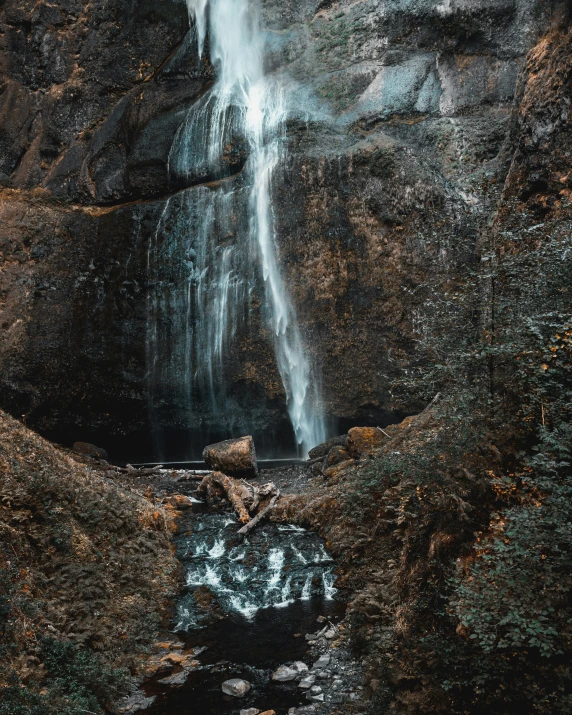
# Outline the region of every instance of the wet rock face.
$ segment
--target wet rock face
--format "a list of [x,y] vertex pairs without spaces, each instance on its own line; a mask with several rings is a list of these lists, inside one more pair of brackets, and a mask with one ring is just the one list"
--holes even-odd
[[[181,323],[187,316],[168,301],[185,289],[196,226],[157,234],[158,223],[178,202],[192,204],[204,186],[190,186],[213,177],[195,176],[174,182],[168,171],[169,150],[178,127],[214,77],[208,58],[199,61],[190,39],[185,3],[94,3],[84,6],[67,0],[37,7],[7,0],[0,14],[7,49],[0,64],[0,192],[0,401],[3,406],[51,436],[68,443],[83,439],[110,449],[111,458],[197,457],[205,443],[243,432],[246,424],[264,450],[263,433],[272,444],[293,445],[271,339],[259,314],[262,286],[253,290],[249,307],[253,316],[248,330],[239,331],[223,367],[235,421],[214,414],[206,395],[189,394]],[[411,338],[430,327],[415,322],[424,298],[422,286],[433,280],[436,266],[446,264],[452,277],[459,265],[475,260],[473,251],[459,248],[458,236],[476,238],[494,208],[483,187],[503,169],[499,151],[506,138],[516,80],[526,53],[548,16],[540,0],[470,0],[466,2],[285,2],[263,0],[263,22],[268,29],[268,69],[284,69],[304,87],[291,102],[312,112],[310,117],[292,117],[288,125],[289,159],[274,176],[274,208],[282,270],[297,309],[309,355],[320,368],[325,412],[340,432],[356,424],[385,426],[420,407],[391,392],[391,382],[423,361]],[[238,140],[225,159],[225,172],[240,191],[244,149]],[[156,384],[149,372],[149,335],[158,336]],[[164,295],[164,310],[149,317],[149,295]],[[150,273],[150,247],[156,248],[160,267]],[[163,428],[162,443],[148,439],[159,423]],[[149,389],[153,390],[154,427],[149,422]],[[190,236],[182,252],[177,241]]]

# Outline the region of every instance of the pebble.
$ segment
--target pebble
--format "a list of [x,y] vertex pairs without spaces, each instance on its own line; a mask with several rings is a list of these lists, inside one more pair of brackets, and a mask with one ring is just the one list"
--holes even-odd
[[330,664],[331,659],[330,655],[326,654],[321,656],[320,656],[316,662],[314,663],[313,668],[316,669],[324,668]]
[[307,694],[308,699],[315,702],[324,702],[324,694],[320,694],[314,695],[309,694],[308,696]]
[[300,674],[304,674],[308,672],[309,671],[309,667],[304,663],[300,661],[297,661],[292,664],[291,668],[295,670]]
[[185,684],[185,683],[188,678],[189,674],[189,670],[184,670],[180,672],[162,679],[157,682],[168,685],[172,687],[180,687]]
[[236,679],[231,679],[224,682],[221,687],[223,692],[228,695],[235,697],[242,697],[251,690],[251,685],[249,682],[242,679],[234,678]]
[[303,678],[298,685],[299,688],[306,689],[310,688],[314,685],[315,681],[315,675],[311,674]]
[[253,708],[247,708],[249,709],[244,709],[240,710],[240,715],[259,715],[260,711],[259,709]]
[[322,688],[316,685],[315,685],[310,688],[310,693],[313,695],[317,695],[321,693],[322,693]]
[[272,680],[280,682],[288,682],[296,679],[299,674],[298,670],[285,665],[281,665],[271,676]]

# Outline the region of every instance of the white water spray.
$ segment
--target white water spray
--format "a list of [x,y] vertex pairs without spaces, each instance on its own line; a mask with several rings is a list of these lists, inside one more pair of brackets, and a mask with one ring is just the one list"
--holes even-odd
[[[195,284],[195,298],[189,290],[188,309],[194,308],[199,320],[193,338],[197,359],[189,368],[204,393],[209,392],[213,408],[223,412],[223,360],[240,323],[249,312],[248,306],[253,287],[253,262],[261,266],[264,283],[263,316],[272,329],[277,365],[285,392],[288,412],[299,448],[303,454],[326,438],[318,388],[303,344],[296,313],[280,271],[272,206],[272,181],[284,158],[287,109],[285,84],[275,77],[264,75],[264,46],[256,0],[187,0],[190,19],[194,25],[200,56],[204,51],[208,35],[211,61],[217,72],[216,84],[189,111],[175,138],[169,158],[171,174],[188,180],[205,181],[227,175],[229,147],[238,147],[243,154],[245,182],[249,187],[247,196],[232,185],[208,189],[199,194],[189,212],[202,220],[190,281]],[[240,199],[247,214],[244,234],[233,223]],[[219,246],[226,232],[228,246]],[[220,241],[213,251],[212,239]]]

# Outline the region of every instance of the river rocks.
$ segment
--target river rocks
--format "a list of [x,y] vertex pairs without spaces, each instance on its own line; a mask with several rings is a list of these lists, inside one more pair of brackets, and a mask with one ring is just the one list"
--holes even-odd
[[316,675],[312,674],[308,674],[310,675],[307,675],[299,682],[298,687],[302,689],[307,689],[311,688],[314,684],[316,679]]
[[299,675],[299,673],[297,669],[285,665],[281,665],[271,676],[272,680],[279,682],[287,682],[295,680]]
[[203,452],[203,458],[209,468],[233,477],[256,477],[258,473],[257,462],[253,438],[249,436],[228,440],[207,446]]
[[379,428],[371,427],[354,427],[348,431],[347,450],[352,457],[357,458],[362,457],[373,452],[377,448],[384,444],[388,439]]
[[222,683],[221,689],[226,694],[237,698],[244,697],[251,689],[251,685],[248,681],[237,678],[230,679]]
[[240,715],[258,715],[262,712],[258,709],[256,708],[247,708],[249,709],[244,709],[240,710]]
[[308,700],[315,702],[324,702],[325,697],[323,693],[317,694],[313,694],[309,691],[306,696]]
[[313,669],[318,669],[326,667],[330,664],[331,660],[331,656],[328,654],[324,654],[319,657],[317,661],[313,664]]
[[182,670],[175,674],[166,677],[159,680],[158,682],[162,684],[177,688],[183,686],[186,682],[190,673],[190,670]]
[[308,672],[309,670],[308,666],[304,663],[300,661],[296,661],[291,665],[292,669],[296,670],[299,675],[302,675]]
[[111,712],[115,715],[129,715],[146,710],[153,704],[156,699],[156,696],[147,697],[144,692],[140,690],[137,690],[123,698],[111,707]]
[[72,449],[75,452],[82,455],[98,459],[107,459],[107,452],[105,449],[101,448],[89,443],[78,441],[73,444]]

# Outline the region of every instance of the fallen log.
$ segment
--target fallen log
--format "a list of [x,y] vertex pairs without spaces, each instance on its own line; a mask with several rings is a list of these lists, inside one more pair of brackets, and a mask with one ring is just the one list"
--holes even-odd
[[217,491],[217,486],[223,489],[238,515],[241,522],[245,524],[250,520],[249,508],[246,506],[252,503],[253,497],[248,487],[240,481],[235,480],[220,472],[215,471],[205,476],[198,487],[198,492],[205,492],[210,496]]
[[251,531],[275,506],[277,502],[280,497],[280,491],[278,488],[267,506],[262,509],[259,513],[241,528],[237,533],[241,535],[245,535]]

